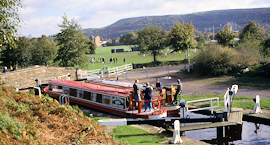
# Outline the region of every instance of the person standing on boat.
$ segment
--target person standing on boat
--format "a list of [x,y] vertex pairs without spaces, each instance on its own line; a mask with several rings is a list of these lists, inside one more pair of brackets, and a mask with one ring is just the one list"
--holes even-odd
[[139,81],[140,80],[136,79],[134,84],[133,85],[134,92],[135,104],[135,108],[138,109],[138,99],[140,101],[141,100],[140,93],[140,86]]
[[162,84],[159,79],[158,77],[156,80],[156,90],[162,90]]
[[177,82],[178,84],[177,85],[176,92],[174,96],[174,102],[177,102],[177,95],[179,94],[180,95],[182,91],[182,89],[183,87],[180,79],[178,79]]
[[145,113],[147,110],[149,106],[149,110],[151,111],[152,102],[149,101],[152,101],[152,92],[153,90],[151,86],[150,88],[150,84],[148,81],[146,84],[146,87],[143,91],[143,92],[145,95],[144,94],[145,106]]

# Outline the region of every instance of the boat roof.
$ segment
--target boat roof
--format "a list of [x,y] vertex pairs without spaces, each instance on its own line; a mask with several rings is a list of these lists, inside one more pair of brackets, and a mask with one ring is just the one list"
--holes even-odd
[[105,94],[117,96],[122,97],[128,97],[130,92],[130,90],[129,89],[106,86],[98,84],[86,83],[77,81],[61,80],[53,80],[48,83],[65,86],[78,89],[89,90],[91,92],[95,92]]
[[106,86],[116,87],[120,87],[118,86],[123,87],[133,88],[133,84],[128,82],[117,81],[111,80],[103,80],[99,79],[101,80],[94,80],[89,83],[102,84],[106,84]]

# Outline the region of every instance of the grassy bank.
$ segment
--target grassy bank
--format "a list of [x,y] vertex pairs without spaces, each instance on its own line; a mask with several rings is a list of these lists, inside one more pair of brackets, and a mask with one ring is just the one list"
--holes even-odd
[[[253,109],[254,107],[255,101],[254,103],[253,98],[242,96],[234,96],[233,99],[232,103],[232,107],[234,107],[246,109]],[[223,103],[224,97],[223,99],[224,95],[208,94],[204,95],[185,95],[178,98],[178,100],[183,99],[186,101],[188,101],[204,99],[218,97],[219,99],[219,103],[220,109],[224,107],[224,101]],[[260,104],[261,102],[261,108],[264,109],[270,110],[270,99],[268,98],[261,98]],[[210,106],[209,100],[208,102],[198,104],[198,105],[194,103],[194,105],[200,107],[205,106],[203,107]],[[213,105],[217,105],[216,101],[215,103],[214,101]]]
[[116,128],[115,128],[111,135],[113,136],[113,138],[119,141],[126,142],[131,144],[142,145],[152,145],[159,144],[159,142],[167,140],[167,138],[165,137],[155,135],[148,133],[148,132],[141,129],[136,128],[131,126],[120,126]]
[[[96,54],[87,55],[90,57],[92,57],[91,56],[96,58],[105,57],[105,59],[106,63],[96,62],[95,62],[93,66],[92,66],[91,62],[88,63],[87,68],[89,70],[95,69],[99,69],[103,67],[111,67],[123,65],[123,60],[125,57],[125,62],[126,64],[131,63],[148,63],[153,61],[153,57],[149,54],[146,54],[144,58],[142,55],[139,55],[139,51],[130,52],[112,53],[111,54],[111,49],[115,49],[122,48],[125,50],[123,51],[130,51],[130,47],[126,45],[123,45],[119,46],[114,46],[104,47],[100,47],[96,49]],[[184,52],[178,53],[170,53],[171,49],[167,52],[167,49],[164,49],[164,54],[166,50],[167,54],[167,57],[164,56],[166,55],[157,56],[157,60],[160,61],[166,61],[181,60],[185,59],[185,54]],[[116,58],[118,59],[117,63],[114,63],[110,64],[109,60],[111,57]],[[194,58],[194,54],[192,52],[192,50],[190,50],[190,58]]]

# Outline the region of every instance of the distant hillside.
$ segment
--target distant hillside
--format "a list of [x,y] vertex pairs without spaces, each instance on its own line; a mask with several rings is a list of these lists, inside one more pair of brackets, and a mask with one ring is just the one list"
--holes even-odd
[[154,16],[150,16],[130,18],[123,19],[116,22],[106,27],[97,29],[98,28],[92,29],[93,28],[84,29],[82,30],[86,33],[85,36],[94,36],[98,35],[106,39],[112,39],[118,37],[120,37],[125,34],[129,32],[133,32],[147,26],[151,24],[162,26],[163,29],[169,31],[170,27],[176,22],[181,22],[183,21],[188,23],[192,22],[196,30],[203,32],[207,31],[208,33],[210,27],[211,33],[214,25],[215,32],[219,31],[221,27],[222,27],[229,22],[237,23],[241,28],[251,20],[263,23],[270,23],[270,8],[259,8],[257,9],[245,9],[223,10],[219,10],[209,11],[183,15],[176,15]]

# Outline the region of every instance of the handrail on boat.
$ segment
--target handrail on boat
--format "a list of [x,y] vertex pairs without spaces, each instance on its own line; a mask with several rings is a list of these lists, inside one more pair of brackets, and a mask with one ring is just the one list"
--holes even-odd
[[[135,107],[135,103],[138,102],[138,112],[141,113],[142,113],[142,102],[152,102],[152,106],[154,110],[159,110],[161,107],[161,103],[163,98],[159,96],[153,96],[153,98],[156,97],[154,98],[158,97],[158,99],[153,99],[152,101],[146,100],[138,100],[132,99],[132,101],[130,103],[130,108],[132,111]],[[156,104],[157,102],[157,106]]]

